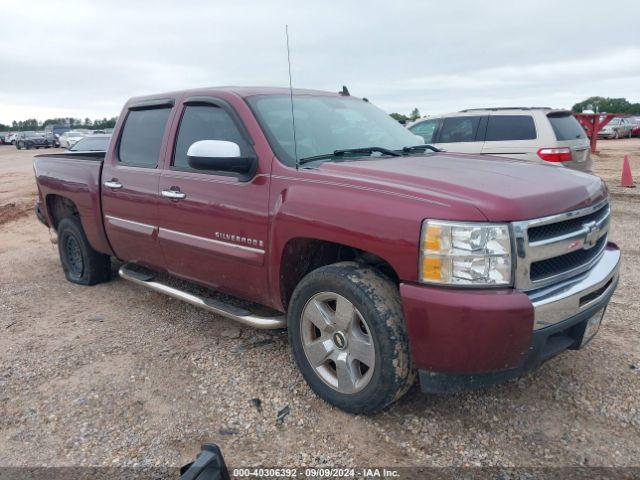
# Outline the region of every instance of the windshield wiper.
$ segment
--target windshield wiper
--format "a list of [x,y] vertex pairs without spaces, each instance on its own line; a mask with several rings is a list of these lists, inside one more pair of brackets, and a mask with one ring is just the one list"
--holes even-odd
[[442,150],[428,144],[423,144],[419,145],[411,146],[406,146],[402,148],[402,152],[405,153],[410,153],[420,151],[430,150],[434,152],[438,152],[442,151]]
[[346,156],[344,155],[357,154],[363,154],[370,155],[375,152],[394,157],[401,156],[400,152],[381,147],[366,147],[362,148],[344,149],[335,150],[334,152],[325,154],[301,158],[298,162],[300,165],[314,161],[319,160]]

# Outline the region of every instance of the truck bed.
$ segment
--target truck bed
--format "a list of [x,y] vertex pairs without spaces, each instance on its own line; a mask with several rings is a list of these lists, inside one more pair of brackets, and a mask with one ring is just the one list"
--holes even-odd
[[67,152],[48,153],[40,154],[35,156],[35,158],[40,158],[47,157],[45,158],[68,159],[97,161],[101,162],[104,161],[106,155],[106,151],[89,151],[85,152],[79,151],[65,151]]
[[39,207],[49,226],[55,229],[57,226],[55,209],[64,205],[65,199],[70,200],[77,208],[84,229],[88,239],[95,250],[108,254],[113,254],[104,230],[100,195],[102,167],[106,152],[74,152],[48,153],[37,155],[34,161],[34,170],[39,192]]

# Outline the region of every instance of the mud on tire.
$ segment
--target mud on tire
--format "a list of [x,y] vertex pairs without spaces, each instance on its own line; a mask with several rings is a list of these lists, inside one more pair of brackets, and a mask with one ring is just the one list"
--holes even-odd
[[[352,413],[367,414],[381,410],[401,397],[414,384],[415,374],[411,364],[409,345],[398,289],[394,283],[374,268],[354,262],[342,262],[322,267],[313,271],[304,277],[293,292],[288,311],[288,332],[294,358],[305,380],[318,396],[341,409]],[[344,305],[350,304],[355,307],[351,326],[344,329],[346,340],[335,337],[339,324],[349,315],[337,315],[338,308],[346,311]],[[340,388],[340,366],[344,369],[344,365],[355,365],[342,385],[348,385],[352,378],[358,379],[346,390]],[[363,339],[373,347],[373,351],[364,356],[356,350]],[[328,324],[326,332],[317,327],[309,318]],[[314,311],[318,304],[323,305],[319,308],[320,316]],[[357,360],[357,355],[365,359],[364,364]],[[317,348],[320,343],[323,350],[318,355]],[[336,348],[342,343],[346,345],[343,349]],[[357,388],[357,382],[362,382],[361,388]],[[354,349],[353,357],[350,348]]]

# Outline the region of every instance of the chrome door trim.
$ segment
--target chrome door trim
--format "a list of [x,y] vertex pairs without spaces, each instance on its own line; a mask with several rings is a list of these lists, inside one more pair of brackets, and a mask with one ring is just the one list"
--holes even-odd
[[231,247],[250,252],[255,253],[264,254],[265,250],[261,249],[232,243],[219,240],[212,239],[207,237],[203,237],[183,232],[173,230],[162,227],[159,230],[160,234],[165,233],[188,239],[194,240],[200,242],[210,243],[214,245],[218,245],[227,247]]
[[105,215],[106,222],[115,228],[148,236],[152,236],[158,227],[151,225],[135,221],[125,219],[109,215]]

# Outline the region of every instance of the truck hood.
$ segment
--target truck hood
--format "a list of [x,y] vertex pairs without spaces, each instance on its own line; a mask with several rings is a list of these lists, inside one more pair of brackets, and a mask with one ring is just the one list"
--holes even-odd
[[598,177],[549,163],[488,156],[442,153],[402,157],[373,157],[341,162],[325,162],[318,167],[319,172],[355,186],[364,186],[384,192],[407,194],[429,202],[436,202],[454,208],[457,204],[464,203],[474,206],[481,211],[488,221],[516,221],[556,214],[588,206],[607,197],[607,190],[603,181]]

